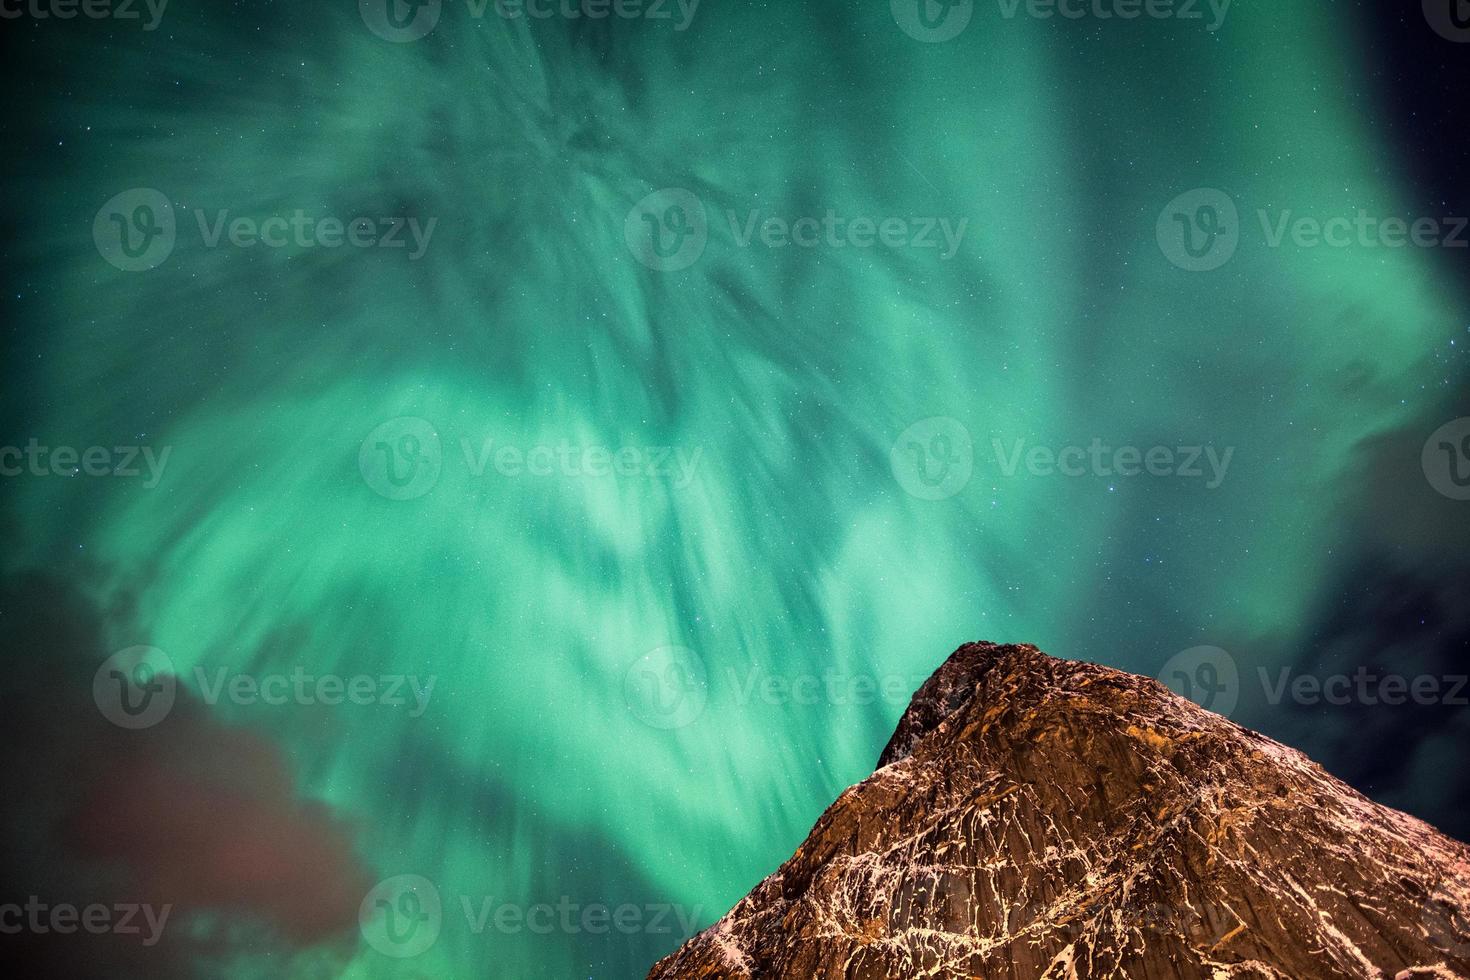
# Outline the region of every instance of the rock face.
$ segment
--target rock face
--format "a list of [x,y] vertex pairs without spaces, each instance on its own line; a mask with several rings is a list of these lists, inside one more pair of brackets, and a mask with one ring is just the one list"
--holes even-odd
[[1297,752],[1205,711],[1153,681],[1099,666],[1050,658],[1033,647],[982,643],[963,646],[918,690],[871,777],[845,791],[826,811],[796,853],[719,921],[653,968],[650,978],[982,978],[1000,980],[1119,978],[1134,980],[1470,977],[1470,849],[1413,818],[1369,801]]

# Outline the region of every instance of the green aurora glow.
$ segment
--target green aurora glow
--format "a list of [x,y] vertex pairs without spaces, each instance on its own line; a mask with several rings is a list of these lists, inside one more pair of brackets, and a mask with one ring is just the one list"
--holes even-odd
[[[215,965],[232,976],[639,976],[679,935],[472,934],[456,907],[461,894],[511,902],[677,903],[707,925],[784,860],[839,791],[869,773],[904,704],[781,704],[741,695],[750,672],[897,675],[909,691],[961,640],[1014,640],[1151,674],[1182,648],[1252,638],[1290,648],[1318,600],[1343,532],[1342,494],[1366,441],[1412,424],[1442,400],[1425,367],[1466,322],[1447,270],[1422,249],[1266,249],[1256,228],[1223,270],[1193,275],[1166,262],[1153,236],[1159,210],[1191,187],[1221,187],[1243,206],[1318,215],[1409,212],[1393,158],[1350,90],[1353,36],[1325,5],[1238,3],[1219,33],[1197,24],[1007,21],[984,7],[959,39],[931,46],[904,36],[883,3],[705,3],[692,26],[473,20],[455,3],[427,39],[392,45],[370,33],[351,4],[280,5],[243,23],[175,1],[158,32],[55,28],[60,63],[88,84],[55,89],[47,120],[64,144],[10,185],[23,215],[21,315],[34,330],[9,368],[11,417],[49,443],[172,446],[162,482],[64,478],[11,481],[9,570],[43,567],[81,584],[106,615],[106,650],[154,644],[182,671],[211,668],[437,676],[426,713],[215,706],[221,721],[267,731],[296,766],[297,792],[349,817],[369,875],[425,874],[455,908],[431,951],[396,961],[349,937],[300,950],[256,941]],[[1215,491],[1191,481],[1001,477],[991,438],[1064,446],[1096,437],[1113,444],[1236,446],[1230,477]],[[192,223],[195,208],[263,218],[292,212],[437,216],[428,251],[205,248]],[[967,217],[960,251],[740,248],[721,216],[758,207],[774,214]],[[458,446],[671,446],[699,452],[696,479],[473,476]],[[97,207],[131,186],[163,189],[180,215],[179,247],[161,268],[135,275],[105,264],[88,235]],[[624,217],[637,200],[663,187],[689,187],[709,206],[712,236],[701,260],[682,272],[649,271],[624,246]],[[931,415],[958,418],[976,438],[976,476],[952,499],[922,501],[895,483],[888,453],[900,431]],[[375,493],[358,471],[359,446],[376,425],[403,415],[430,420],[445,443],[442,476],[429,494],[399,502]],[[666,731],[640,722],[623,695],[630,666],[670,643],[696,650],[709,671],[709,703],[690,725]]]

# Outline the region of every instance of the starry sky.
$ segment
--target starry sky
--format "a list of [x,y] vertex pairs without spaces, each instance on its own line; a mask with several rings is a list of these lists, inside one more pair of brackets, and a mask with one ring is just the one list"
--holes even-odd
[[[1437,33],[1416,5],[1236,1],[1223,20],[1036,18],[997,2],[949,8],[810,0],[668,4],[665,17],[508,17],[456,0],[396,18],[380,3],[170,2],[158,20],[9,18],[3,208],[3,455],[0,727],[8,741],[0,901],[170,904],[173,916],[156,945],[126,934],[0,936],[0,952],[79,977],[633,977],[724,912],[791,853],[838,792],[868,775],[913,690],[962,641],[1000,640],[1210,688],[1233,719],[1298,747],[1371,796],[1468,838],[1470,709],[1453,704],[1326,703],[1271,695],[1279,677],[1391,672],[1443,682],[1470,671],[1467,507],[1432,462],[1465,431],[1469,295],[1453,217],[1470,214],[1466,45]],[[104,709],[110,659],[140,647],[171,693],[167,717],[131,728]],[[219,677],[368,679],[362,703],[220,696]],[[442,907],[425,948],[397,941],[389,915],[417,915],[431,895]],[[1433,219],[1440,244],[1387,246],[1383,221]],[[1291,223],[1353,220],[1350,242],[1334,246]],[[545,931],[495,909],[569,908]],[[587,925],[626,905],[626,930]]]

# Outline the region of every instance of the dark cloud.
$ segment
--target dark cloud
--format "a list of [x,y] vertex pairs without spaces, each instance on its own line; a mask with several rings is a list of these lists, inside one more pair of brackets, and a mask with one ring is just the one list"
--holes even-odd
[[73,591],[46,579],[34,577],[0,585],[0,625],[8,677],[0,704],[0,733],[9,751],[0,779],[4,810],[0,868],[6,883],[0,901],[24,905],[33,895],[48,905],[135,904],[172,908],[154,945],[143,944],[151,929],[139,913],[140,935],[37,932],[0,936],[0,956],[25,963],[30,976],[194,975],[200,957],[224,960],[245,946],[256,952],[355,940],[357,905],[372,879],[354,852],[352,824],[326,806],[299,797],[291,762],[271,739],[253,730],[222,724],[182,686],[169,716],[152,728],[129,732],[106,721],[92,700],[92,676],[108,654],[101,611]]
[[[1470,403],[1461,397],[1360,447],[1360,466],[1342,497],[1353,505],[1336,504],[1344,527],[1336,561],[1297,644],[1241,643],[1244,709],[1235,719],[1302,750],[1336,776],[1379,801],[1426,820],[1461,840],[1470,839],[1470,781],[1464,777],[1463,748],[1470,736],[1470,685],[1457,686],[1470,669],[1470,524],[1464,520],[1464,503],[1440,496],[1421,474],[1420,455],[1426,438],[1447,420],[1470,415]],[[1353,682],[1346,703],[1304,703],[1288,695],[1273,705],[1266,702],[1261,669],[1278,685],[1283,671],[1320,680],[1346,676]],[[1386,704],[1377,680],[1390,676],[1434,681],[1437,697]]]

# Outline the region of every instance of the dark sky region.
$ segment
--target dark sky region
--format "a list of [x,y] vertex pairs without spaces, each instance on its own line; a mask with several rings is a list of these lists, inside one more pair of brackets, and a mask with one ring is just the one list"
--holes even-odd
[[[1466,250],[1447,241],[1470,208],[1470,46],[1435,32],[1433,4],[1234,2],[1223,20],[1036,18],[997,0],[920,19],[914,5],[797,0],[669,6],[670,18],[509,18],[454,0],[393,25],[382,3],[169,2],[158,19],[6,17],[0,400],[0,642],[5,648],[0,905],[170,909],[158,935],[0,928],[0,955],[43,977],[634,977],[774,871],[840,790],[868,775],[913,689],[964,640],[1016,641],[1158,677],[1311,756],[1371,796],[1470,839],[1470,689],[1470,533],[1459,475],[1470,471]],[[169,710],[141,728],[116,712],[166,677]],[[1435,243],[1384,243],[1392,219],[1429,220]],[[1342,246],[1290,230],[1302,220],[1353,229]],[[1385,705],[1395,675],[1424,695]]]

